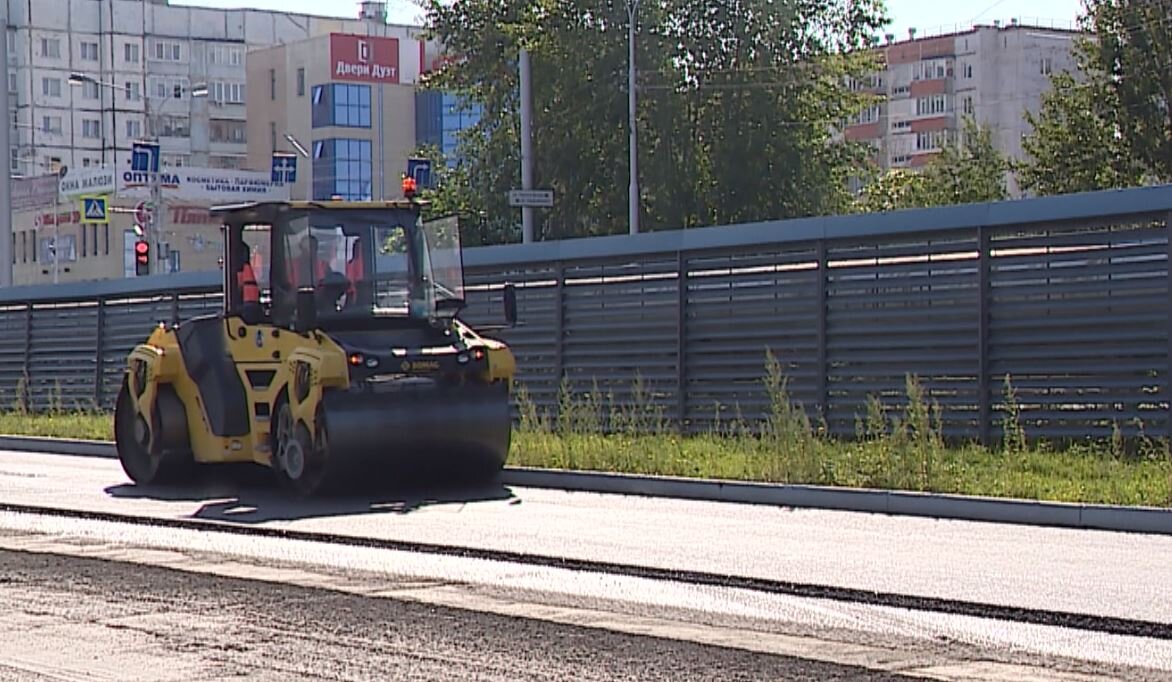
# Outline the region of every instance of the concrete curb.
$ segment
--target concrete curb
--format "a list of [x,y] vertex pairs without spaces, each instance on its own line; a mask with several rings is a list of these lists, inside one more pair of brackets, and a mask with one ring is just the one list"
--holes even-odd
[[[503,484],[581,492],[634,495],[692,500],[877,513],[945,519],[1005,523],[1041,526],[1172,535],[1172,509],[1052,502],[899,491],[759,483],[706,479],[660,477],[600,472],[508,467],[502,475]],[[116,458],[116,451],[112,442],[13,436],[0,436],[0,451],[40,452],[68,455]]]

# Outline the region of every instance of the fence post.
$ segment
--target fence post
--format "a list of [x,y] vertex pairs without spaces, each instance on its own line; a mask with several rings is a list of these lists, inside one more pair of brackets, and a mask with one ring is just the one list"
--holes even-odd
[[831,430],[828,379],[829,368],[828,355],[828,258],[826,240],[819,240],[816,245],[817,273],[817,283],[816,298],[818,306],[817,315],[817,344],[816,397],[819,413],[829,432]]
[[94,392],[93,394],[95,409],[100,410],[103,404],[104,394],[104,344],[105,310],[106,306],[104,298],[100,297],[97,300],[97,320],[95,378]]
[[564,266],[561,261],[557,261],[554,266],[554,275],[556,279],[555,292],[554,326],[555,340],[554,346],[555,356],[554,360],[555,370],[554,400],[556,405],[557,397],[564,374],[564,324],[565,320],[564,299]]
[[687,367],[688,360],[687,345],[688,261],[686,254],[680,250],[677,254],[677,387],[677,408],[678,430],[681,435],[686,434],[687,429],[686,424],[688,408]]
[[34,303],[29,301],[26,305],[25,314],[25,329],[23,363],[21,375],[24,380],[23,387],[18,397],[25,409],[31,412],[33,408],[32,374],[31,370],[32,360],[32,340],[34,325]]
[[991,444],[992,422],[992,406],[989,358],[989,310],[990,300],[991,254],[990,237],[986,226],[977,226],[978,257],[978,306],[977,363],[978,379],[977,383],[979,412],[978,432],[980,443],[987,447]]
[[[1172,308],[1166,308],[1165,312],[1169,317],[1166,326],[1168,333],[1168,356],[1164,386],[1164,399],[1169,401],[1169,414],[1165,422],[1164,436],[1172,439],[1172,312]],[[1172,303],[1172,211],[1165,216],[1165,233],[1167,244],[1166,281],[1168,288],[1169,303]]]

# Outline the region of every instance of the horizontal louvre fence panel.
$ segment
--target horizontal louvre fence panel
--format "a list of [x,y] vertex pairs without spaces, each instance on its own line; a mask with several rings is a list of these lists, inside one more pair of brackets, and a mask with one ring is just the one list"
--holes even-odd
[[605,421],[617,405],[629,405],[636,401],[650,413],[666,413],[676,406],[678,325],[677,259],[648,260],[638,263],[611,263],[564,268],[563,277],[563,330],[562,358],[566,396]]
[[96,302],[71,303],[34,304],[29,349],[27,356],[28,384],[27,395],[32,406],[68,409],[93,408],[99,337],[98,328],[98,306]]
[[[470,249],[465,254],[465,321],[510,344],[517,358],[519,399],[515,412],[557,419],[563,401],[602,400],[596,415],[604,426],[626,427],[609,419],[616,415],[659,416],[692,434],[742,421],[747,428],[759,428],[779,393],[767,383],[771,356],[782,375],[786,397],[835,434],[850,438],[876,398],[897,418],[906,407],[908,377],[917,378],[927,401],[938,405],[946,436],[995,442],[1001,435],[1008,377],[1028,437],[1062,438],[1126,434],[1169,435],[1170,310],[1168,216],[1172,209],[1172,187],[858,216],[848,216]],[[211,272],[59,286],[21,287],[0,294],[0,401],[35,408],[113,406],[129,351],[156,327],[219,311],[221,273]],[[519,325],[504,329],[503,293],[506,282],[516,286]]]
[[770,414],[771,396],[766,383],[770,354],[788,379],[785,387],[791,398],[813,412],[820,405],[818,352],[819,306],[817,250],[811,246],[782,250],[762,250],[713,256],[689,256],[687,272],[685,370],[687,392],[686,418],[692,431],[703,431],[741,421],[758,422]]
[[23,406],[25,398],[22,394],[26,385],[25,378],[27,367],[29,344],[29,329],[28,324],[31,318],[31,310],[28,304],[10,305],[0,306],[0,323],[4,332],[0,337],[0,408],[5,410]]
[[1024,427],[1030,435],[1059,438],[1109,435],[1115,427],[1129,435],[1143,430],[1167,433],[1167,372],[1169,357],[1168,239],[1162,221],[1120,222],[1084,226],[1060,232],[1041,230],[994,234],[990,240],[990,381],[994,405],[1004,402],[1006,377],[1014,391]]
[[929,398],[941,406],[945,435],[976,437],[979,411],[979,264],[976,231],[968,233],[830,247],[827,254],[827,368],[830,409],[826,419],[832,434],[847,435],[855,433],[857,419],[866,418],[869,399],[878,399],[885,408],[901,413],[907,404],[909,375],[918,379]]

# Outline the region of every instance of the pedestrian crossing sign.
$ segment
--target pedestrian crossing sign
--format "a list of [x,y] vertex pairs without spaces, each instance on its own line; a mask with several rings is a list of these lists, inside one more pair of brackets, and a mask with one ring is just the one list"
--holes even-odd
[[86,224],[108,224],[107,202],[105,197],[82,197],[82,222]]

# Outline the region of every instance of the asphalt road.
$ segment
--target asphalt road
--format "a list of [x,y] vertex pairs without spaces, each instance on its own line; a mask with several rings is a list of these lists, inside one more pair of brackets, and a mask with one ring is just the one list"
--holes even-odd
[[[504,488],[436,500],[352,500],[294,505],[271,490],[245,490],[215,482],[178,492],[143,491],[129,484],[114,460],[0,452],[0,502],[169,518],[199,518],[239,526],[258,526],[474,547],[954,599],[1172,623],[1172,538],[831,512]],[[629,634],[654,632],[669,638],[675,626],[630,623],[630,618],[673,614],[668,623],[708,623],[713,630],[690,633],[686,639],[785,654],[798,652],[840,664],[855,661],[888,670],[965,665],[984,660],[1142,679],[1172,677],[1172,641],[1159,640],[730,589],[696,587],[627,576],[585,574],[556,568],[290,541],[0,514],[0,530],[15,534],[37,533],[124,546],[210,552],[252,561],[374,572],[384,580],[423,580],[463,587],[441,599],[435,589],[417,597],[431,603],[528,618],[547,617],[553,607],[563,624],[578,624],[582,609],[624,614],[606,621]],[[469,590],[495,595],[488,604],[468,599]],[[731,635],[743,620],[753,625],[738,635]],[[900,660],[907,652],[923,652],[916,660]],[[1017,669],[1003,679],[1026,679]],[[1121,666],[1143,666],[1120,674]],[[974,679],[996,679],[992,672]]]

